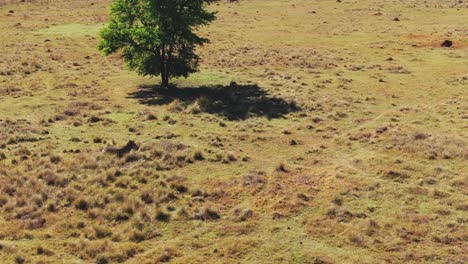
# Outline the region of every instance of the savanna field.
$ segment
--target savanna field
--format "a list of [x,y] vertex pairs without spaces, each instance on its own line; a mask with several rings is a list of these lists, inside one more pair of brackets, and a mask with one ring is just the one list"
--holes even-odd
[[196,50],[200,57],[200,73],[172,81],[176,87],[158,90],[159,79],[140,76],[126,69],[121,53],[105,57],[98,49],[99,32],[109,21],[110,0],[0,0],[0,263],[371,263],[468,263],[468,6],[467,0],[255,0],[221,1],[208,7],[218,12],[216,21],[199,29],[199,33],[211,41]]

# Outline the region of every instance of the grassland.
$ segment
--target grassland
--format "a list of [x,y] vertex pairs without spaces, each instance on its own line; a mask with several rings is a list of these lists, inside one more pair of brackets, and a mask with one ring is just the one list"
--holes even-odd
[[[107,22],[110,1],[106,0],[9,0],[0,2],[0,263],[450,263],[468,263],[468,190],[468,3],[460,1],[282,0],[241,0],[239,4],[221,2],[211,8],[219,12],[217,21],[200,31],[212,41],[198,50],[202,60],[201,71],[187,79],[176,80],[177,89],[166,91],[157,90],[158,80],[141,77],[126,70],[120,56],[105,57],[96,50],[99,29]],[[116,155],[109,150],[123,146],[133,139],[140,148]],[[453,41],[452,48],[440,47],[444,40]]]

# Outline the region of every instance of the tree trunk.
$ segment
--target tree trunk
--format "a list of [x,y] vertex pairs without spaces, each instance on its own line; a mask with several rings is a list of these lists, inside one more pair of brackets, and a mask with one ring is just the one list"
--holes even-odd
[[165,75],[166,79],[166,83],[167,87],[169,85],[170,75],[171,75],[170,70],[171,65],[172,61],[173,46],[172,43],[169,47],[168,53],[167,54],[166,67],[165,71],[166,69]]
[[167,78],[166,77],[164,73],[161,73],[161,88],[163,88],[164,89],[169,87],[169,83]]
[[160,66],[161,84],[161,88],[163,88],[163,89],[168,87],[168,80],[166,74],[166,60],[165,47],[166,46],[162,45],[160,55]]

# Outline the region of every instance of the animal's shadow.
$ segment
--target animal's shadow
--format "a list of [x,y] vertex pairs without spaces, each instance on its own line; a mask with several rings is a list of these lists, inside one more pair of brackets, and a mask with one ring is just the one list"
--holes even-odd
[[256,85],[239,85],[232,83],[227,86],[219,85],[192,87],[182,87],[184,88],[171,87],[167,89],[163,89],[156,85],[140,85],[138,90],[129,94],[129,98],[136,99],[141,103],[147,105],[164,105],[169,104],[177,99],[187,105],[197,102],[200,111],[221,116],[231,120],[244,120],[253,116],[263,116],[270,119],[282,117],[287,114],[301,109],[293,102],[289,102],[281,98],[270,96],[267,92]]

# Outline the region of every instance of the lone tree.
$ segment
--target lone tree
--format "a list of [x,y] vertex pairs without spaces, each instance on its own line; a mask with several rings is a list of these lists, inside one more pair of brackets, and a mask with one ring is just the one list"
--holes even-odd
[[114,0],[111,9],[110,24],[101,31],[101,41],[98,48],[108,55],[122,50],[124,59],[131,70],[135,70],[139,75],[161,76],[161,87],[168,88],[170,77],[187,77],[191,73],[196,72],[198,68],[199,58],[195,53],[195,46],[205,44],[209,40],[199,36],[193,31],[201,26],[208,24],[216,19],[215,13],[205,9],[207,5],[218,0]]

